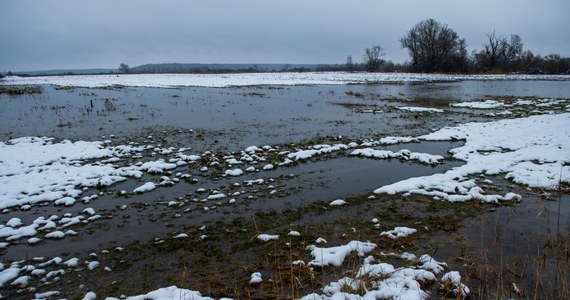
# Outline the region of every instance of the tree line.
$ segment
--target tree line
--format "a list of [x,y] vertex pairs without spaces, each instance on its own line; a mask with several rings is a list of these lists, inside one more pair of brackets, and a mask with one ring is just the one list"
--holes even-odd
[[483,50],[475,50],[468,54],[466,40],[462,38],[451,28],[433,19],[427,19],[418,23],[405,33],[399,41],[402,47],[409,51],[410,60],[403,64],[395,64],[382,58],[385,54],[382,47],[376,45],[365,49],[362,64],[355,64],[351,56],[347,57],[345,69],[350,72],[361,70],[371,72],[386,71],[401,71],[431,73],[435,72],[442,73],[514,73],[537,74],[570,74],[570,58],[562,57],[558,54],[550,54],[543,57],[523,48],[522,38],[517,34],[512,34],[508,37],[498,34],[494,31],[486,34],[486,39],[482,44]]
[[119,73],[142,74],[177,73],[182,74],[186,73],[199,74],[252,73],[273,72],[307,72],[340,71],[344,70],[344,64],[338,64],[327,65],[321,64],[210,64],[188,63],[175,63],[149,64],[133,67],[132,68],[125,63],[121,63],[118,69]]

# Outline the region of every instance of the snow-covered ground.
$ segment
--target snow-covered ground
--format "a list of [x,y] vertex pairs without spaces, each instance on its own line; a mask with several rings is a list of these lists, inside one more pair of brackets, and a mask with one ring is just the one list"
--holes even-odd
[[56,76],[21,77],[13,76],[4,78],[0,84],[13,85],[29,85],[48,84],[60,86],[91,87],[103,87],[117,85],[143,87],[171,87],[190,86],[217,87],[263,85],[304,85],[327,84],[362,84],[384,82],[422,82],[445,81],[478,80],[570,80],[570,75],[469,75],[435,74],[397,73],[357,73],[335,72],[310,72],[308,73],[258,73],[236,74],[131,74],[109,75],[78,75]]
[[517,200],[519,196],[511,193],[504,196],[496,195],[487,195],[470,176],[506,174],[505,177],[517,183],[539,188],[555,189],[562,183],[570,183],[570,114],[565,113],[556,115],[542,115],[484,123],[471,123],[445,128],[418,138],[425,140],[439,141],[444,140],[465,140],[465,145],[451,150],[453,157],[466,162],[463,166],[457,167],[443,174],[436,174],[429,176],[409,179],[378,188],[374,193],[414,193],[428,195],[453,201],[479,200],[489,202],[496,202],[502,200]]

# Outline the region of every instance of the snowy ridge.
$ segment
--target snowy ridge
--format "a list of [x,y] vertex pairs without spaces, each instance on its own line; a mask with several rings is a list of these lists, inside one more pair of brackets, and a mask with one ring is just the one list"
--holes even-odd
[[12,76],[4,78],[0,85],[30,85],[47,84],[61,86],[90,87],[126,86],[147,87],[161,87],[165,88],[187,86],[216,87],[262,85],[306,85],[329,84],[364,84],[388,82],[423,82],[446,81],[481,80],[570,80],[570,75],[525,75],[521,74],[485,75],[422,74],[410,73],[357,73],[335,72],[316,72],[300,73],[255,73],[233,74],[137,74],[103,75],[81,75],[22,77]]

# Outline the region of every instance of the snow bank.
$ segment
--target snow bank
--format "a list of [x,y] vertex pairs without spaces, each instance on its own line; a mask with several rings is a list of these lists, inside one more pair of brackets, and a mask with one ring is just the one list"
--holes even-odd
[[309,72],[305,73],[260,73],[238,74],[130,74],[96,75],[43,76],[33,77],[24,77],[10,76],[4,78],[0,85],[26,85],[49,84],[61,86],[92,87],[104,87],[116,85],[122,86],[161,87],[198,86],[209,87],[221,87],[259,85],[303,85],[326,84],[364,84],[388,82],[422,82],[445,81],[478,80],[570,80],[570,76],[566,75],[470,75],[435,74],[396,73],[356,73],[334,72]]
[[441,113],[445,111],[442,109],[433,108],[419,107],[396,107],[400,110],[408,111],[413,112],[422,112],[437,113]]
[[389,231],[385,231],[380,234],[382,236],[386,236],[392,239],[395,239],[404,237],[408,236],[417,232],[417,230],[413,228],[403,227],[395,227],[394,229]]
[[343,144],[337,144],[332,146],[325,144],[320,145],[315,145],[311,147],[311,149],[304,150],[300,150],[292,153],[287,154],[287,158],[295,161],[304,160],[308,159],[316,155],[320,155],[337,151],[348,149],[348,146]]
[[308,265],[325,266],[329,265],[334,266],[338,266],[342,265],[345,257],[351,252],[356,251],[359,256],[362,256],[376,248],[376,244],[368,242],[351,241],[348,244],[334,247],[324,248],[317,247],[313,245],[308,246],[307,249],[311,251],[311,255],[315,258]]
[[478,109],[483,109],[496,108],[504,106],[504,104],[494,100],[486,100],[482,101],[475,101],[465,102],[455,103],[451,103],[450,106],[455,107],[469,108]]
[[452,201],[478,200],[492,202],[503,200],[516,200],[521,197],[511,193],[504,196],[498,195],[486,195],[473,179],[467,177],[476,174],[496,175],[503,174],[514,182],[534,187],[553,189],[557,188],[560,182],[570,183],[570,114],[565,113],[556,115],[543,115],[485,123],[471,123],[445,128],[418,138],[423,140],[438,141],[458,139],[465,140],[465,144],[450,151],[455,159],[466,161],[465,165],[454,168],[442,174],[412,178],[378,188],[374,192],[380,194],[412,193],[428,195]]
[[390,137],[385,137],[380,139],[379,142],[380,144],[391,145],[391,144],[406,143],[419,142],[419,140],[417,138],[413,137],[398,137],[388,136]]
[[439,161],[444,159],[444,157],[440,155],[433,155],[425,153],[411,152],[410,150],[404,149],[395,152],[387,150],[377,150],[370,148],[366,148],[362,149],[357,149],[353,151],[350,155],[357,156],[369,157],[379,159],[383,159],[394,158],[406,160],[416,160],[423,163],[432,165],[434,164],[438,164]]

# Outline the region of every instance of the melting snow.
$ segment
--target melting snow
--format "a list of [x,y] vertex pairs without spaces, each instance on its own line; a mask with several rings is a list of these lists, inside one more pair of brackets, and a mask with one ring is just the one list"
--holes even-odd
[[382,236],[386,236],[392,239],[395,239],[404,237],[408,236],[417,232],[417,230],[412,228],[404,227],[395,227],[393,230],[389,231],[385,231],[380,234]]
[[462,75],[440,74],[398,73],[362,73],[326,72],[287,73],[282,73],[219,74],[140,74],[86,75],[25,77],[9,76],[4,78],[1,84],[16,85],[52,84],[62,86],[93,87],[105,87],[114,85],[148,87],[169,87],[192,86],[217,87],[263,85],[300,85],[323,84],[364,84],[372,82],[424,82],[470,80],[569,80],[570,76],[562,75],[513,75],[509,74],[493,75]]
[[152,182],[148,182],[144,184],[143,185],[138,187],[133,190],[133,192],[138,193],[142,193],[154,190],[155,188],[156,190],[156,184]]
[[351,241],[348,244],[334,247],[327,248],[323,248],[317,247],[313,245],[308,246],[308,248],[311,252],[311,255],[315,258],[308,265],[325,266],[330,265],[334,266],[338,266],[342,265],[345,257],[351,252],[356,251],[359,256],[362,256],[376,248],[376,244],[368,242]]
[[457,107],[469,108],[478,109],[483,109],[496,108],[504,106],[504,104],[500,102],[493,100],[485,100],[483,101],[474,101],[466,102],[454,103],[450,104],[450,106]]
[[249,282],[251,284],[257,284],[263,282],[262,276],[260,272],[255,272],[251,274],[251,278]]
[[419,107],[397,107],[398,109],[406,111],[417,112],[422,112],[437,113],[441,113],[445,111],[442,109],[433,108]]
[[257,236],[258,239],[262,241],[267,242],[273,240],[277,240],[279,239],[279,235],[278,235],[261,234]]
[[481,173],[489,175],[506,174],[506,177],[520,184],[551,189],[556,188],[560,182],[570,182],[570,114],[565,113],[556,115],[544,115],[485,123],[471,123],[460,125],[456,127],[447,127],[430,134],[419,137],[419,139],[437,141],[458,139],[466,141],[463,146],[451,150],[453,157],[466,162],[463,166],[456,167],[442,174],[412,178],[376,189],[374,193],[412,193],[429,195],[452,201],[465,201],[473,199],[489,202],[496,202],[502,200],[519,200],[520,196],[510,193],[504,196],[498,195],[485,195],[482,189],[478,187],[473,179],[467,176]]
[[[177,288],[176,286],[169,286],[171,287],[161,288],[143,295],[128,297],[129,300],[181,300],[185,299],[200,300],[214,300],[213,298],[207,297],[203,297],[200,292]],[[119,300],[119,298],[106,298],[112,300]]]
[[444,159],[444,157],[440,155],[434,155],[423,153],[412,152],[408,150],[404,149],[395,152],[387,150],[377,150],[369,148],[362,149],[357,149],[353,151],[350,155],[357,156],[370,157],[380,159],[394,158],[406,160],[416,160],[423,163],[428,164],[437,164],[439,161]]
[[335,200],[329,203],[330,206],[341,206],[346,204],[348,203],[344,200],[342,199],[338,199],[336,200]]

